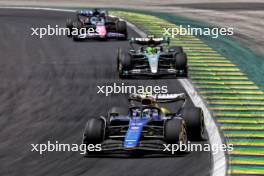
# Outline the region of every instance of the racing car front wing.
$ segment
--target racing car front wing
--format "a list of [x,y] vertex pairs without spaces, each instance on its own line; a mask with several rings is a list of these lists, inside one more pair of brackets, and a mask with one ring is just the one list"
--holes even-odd
[[164,150],[164,144],[166,144],[164,141],[160,140],[148,140],[140,141],[136,147],[125,147],[124,142],[119,140],[106,140],[101,144],[102,150],[100,151],[106,153],[111,152],[118,152],[135,151],[149,151],[153,152],[155,151],[160,153],[161,152]]
[[153,73],[148,69],[134,69],[126,71],[123,72],[123,75],[126,76],[154,76],[152,77],[159,76],[172,76],[183,77],[187,77],[187,72],[184,70],[168,69],[162,69],[160,68],[157,73]]
[[119,39],[126,38],[126,36],[124,34],[112,32],[109,32],[105,35],[101,35],[98,33],[91,33],[81,34],[77,36],[77,38],[82,39],[102,39],[106,38],[113,39]]

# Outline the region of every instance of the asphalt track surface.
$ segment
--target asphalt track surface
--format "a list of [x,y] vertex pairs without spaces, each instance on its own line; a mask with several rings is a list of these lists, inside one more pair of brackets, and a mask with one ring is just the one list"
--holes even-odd
[[[0,33],[0,61],[1,65],[0,74],[0,142],[0,176],[25,176],[29,175],[40,176],[48,175],[53,176],[61,175],[66,176],[92,176],[102,175],[106,176],[129,175],[133,176],[148,175],[166,176],[173,175],[199,175],[204,176],[209,175],[212,167],[211,154],[207,152],[193,152],[184,156],[170,157],[163,157],[147,156],[143,158],[112,157],[86,158],[76,152],[51,152],[40,155],[36,152],[31,152],[31,143],[45,143],[49,140],[55,142],[74,144],[80,144],[84,126],[88,118],[104,115],[110,107],[119,105],[126,106],[127,102],[126,95],[117,95],[107,96],[98,93],[97,85],[109,85],[123,82],[127,85],[167,85],[170,92],[177,93],[185,91],[175,79],[142,80],[119,80],[116,71],[116,47],[128,48],[128,41],[115,41],[101,42],[97,41],[75,42],[64,36],[47,37],[40,39],[36,36],[31,36],[31,27],[44,27],[49,24],[64,26],[66,18],[74,14],[61,12],[26,10],[0,10],[0,15],[1,28]],[[135,32],[129,30],[130,36],[136,36]]]

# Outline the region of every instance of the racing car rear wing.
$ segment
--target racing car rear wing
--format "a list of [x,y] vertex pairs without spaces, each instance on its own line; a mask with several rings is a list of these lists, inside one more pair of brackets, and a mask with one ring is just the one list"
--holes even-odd
[[172,101],[185,100],[187,97],[185,93],[182,93],[178,94],[158,94],[154,96],[156,96],[156,100],[159,102],[160,101],[167,101],[165,100],[170,101]]
[[77,15],[90,16],[96,15],[103,16],[108,16],[108,11],[105,9],[96,8],[92,9],[82,9],[77,11]]
[[137,101],[141,102],[144,98],[145,99],[149,98],[158,103],[165,103],[178,101],[182,100],[186,100],[187,98],[186,94],[185,93],[182,93],[178,94],[157,94],[151,95],[135,94],[131,94],[129,98],[129,101]]
[[170,39],[167,37],[162,37],[158,38],[152,37],[148,37],[144,38],[131,38],[130,40],[130,44],[148,45],[159,45],[165,43],[169,44],[170,43]]
[[179,113],[184,108],[187,101],[187,96],[185,93],[182,93],[178,94],[159,94],[153,95],[135,94],[130,94],[129,99],[128,99],[130,104],[133,106],[137,105],[135,103],[135,102],[139,102],[143,105],[152,106],[156,107],[157,103],[170,103],[180,101],[182,101],[182,105],[178,108],[177,112],[170,113],[170,115],[174,115]]

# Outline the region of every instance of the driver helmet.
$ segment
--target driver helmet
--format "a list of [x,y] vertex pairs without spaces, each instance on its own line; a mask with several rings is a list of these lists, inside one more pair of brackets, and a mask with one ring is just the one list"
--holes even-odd
[[132,117],[140,117],[141,115],[140,116],[141,112],[139,109],[136,109],[132,111]]
[[151,110],[149,109],[144,109],[143,112],[143,117],[150,118],[151,118]]
[[150,54],[154,54],[156,50],[154,49],[156,48],[151,47],[147,47],[146,50],[147,53]]

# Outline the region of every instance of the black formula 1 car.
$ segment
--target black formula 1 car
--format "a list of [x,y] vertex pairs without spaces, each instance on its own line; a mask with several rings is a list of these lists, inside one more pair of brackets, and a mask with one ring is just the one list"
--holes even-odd
[[[164,144],[180,144],[178,143],[186,144],[188,140],[203,140],[205,131],[204,128],[204,119],[202,110],[197,107],[185,107],[186,101],[186,96],[183,92],[182,94],[151,95],[131,94],[129,100],[131,106],[128,108],[113,107],[105,117],[101,116],[98,118],[92,118],[88,120],[83,135],[83,143],[87,146],[91,144],[97,145],[101,143],[101,151],[96,153],[101,153],[127,152],[131,153],[141,151],[155,153],[153,152],[161,153],[164,149]],[[163,103],[169,103],[177,101],[183,101],[182,106],[175,112],[170,112],[167,108],[158,106]],[[94,155],[96,152],[92,152]]]
[[127,40],[127,26],[125,21],[123,21],[116,17],[112,17],[108,15],[108,11],[103,9],[87,9],[85,10],[81,10],[77,12],[77,16],[75,20],[69,19],[67,19],[66,28],[69,29],[68,37],[73,37],[73,41],[78,41],[86,39],[101,39],[105,40],[111,38],[123,40]]
[[[173,75],[179,77],[187,77],[188,73],[187,58],[186,53],[184,52],[182,47],[178,46],[169,46],[170,40],[169,38],[154,38],[154,36],[150,36],[146,38],[132,38],[130,41],[131,47],[128,51],[124,51],[118,48],[117,65],[117,69],[119,73],[119,78],[125,78],[133,76],[164,76]],[[133,44],[134,44],[140,45],[136,50]],[[167,42],[167,46],[163,45]]]

